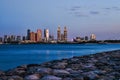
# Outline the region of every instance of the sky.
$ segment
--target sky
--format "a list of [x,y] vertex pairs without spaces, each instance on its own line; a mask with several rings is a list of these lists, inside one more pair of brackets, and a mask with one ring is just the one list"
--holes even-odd
[[67,25],[68,32],[68,36],[69,40],[73,40],[71,39],[78,36],[82,37],[86,36],[90,36],[92,33],[96,35],[98,40],[109,39],[120,39],[120,0],[0,0],[0,36],[7,35],[12,35],[12,34],[16,35],[20,35],[22,36],[28,34],[26,33],[27,29],[30,29],[35,32],[38,29],[43,29],[41,30],[48,29],[50,30],[50,34],[55,36],[56,37],[58,25],[60,25],[62,32],[65,25],[66,27]]

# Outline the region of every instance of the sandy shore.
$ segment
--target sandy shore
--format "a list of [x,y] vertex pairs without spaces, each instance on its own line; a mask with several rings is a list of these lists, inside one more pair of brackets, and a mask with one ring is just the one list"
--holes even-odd
[[19,66],[16,68],[6,71],[0,71],[0,80],[120,80],[120,50],[115,50],[117,51],[112,51],[99,53],[83,56],[75,57],[67,59],[57,60],[52,61],[41,64],[32,64]]

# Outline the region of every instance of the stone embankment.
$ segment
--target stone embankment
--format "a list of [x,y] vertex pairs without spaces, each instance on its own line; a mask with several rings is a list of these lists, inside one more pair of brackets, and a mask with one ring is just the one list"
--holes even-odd
[[92,54],[84,56],[70,58],[68,59],[56,60],[48,62],[41,64],[32,64],[19,66],[16,68],[6,71],[0,71],[0,80],[120,80],[120,50],[116,50],[116,51],[105,52],[101,53]]

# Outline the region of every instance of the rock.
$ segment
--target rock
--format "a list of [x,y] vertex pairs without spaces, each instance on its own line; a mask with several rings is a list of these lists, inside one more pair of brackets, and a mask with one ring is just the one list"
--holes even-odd
[[52,70],[51,68],[38,68],[37,71],[37,73],[44,74],[51,74]]
[[52,68],[58,69],[62,69],[66,68],[67,64],[66,62],[59,62],[55,64],[54,64]]
[[74,80],[71,78],[65,78],[62,80]]
[[17,68],[6,71],[6,75],[9,76],[17,75],[21,76],[25,76],[26,72],[26,69],[21,67],[17,67]]
[[0,77],[5,75],[6,74],[2,71],[0,71]]
[[46,75],[48,76],[44,76],[41,80],[62,80],[62,78],[50,75]]
[[75,64],[71,64],[68,66],[72,68],[70,69],[77,70],[81,69],[83,65],[74,63]]
[[33,75],[29,75],[24,78],[24,80],[39,80],[41,76],[38,74],[31,74]]
[[70,73],[68,71],[64,70],[53,70],[53,75],[55,75],[61,77],[66,77],[70,75]]
[[93,72],[95,71],[89,71],[91,72],[86,72],[82,74],[85,76],[85,77],[91,79],[89,80],[94,80],[99,77],[98,75]]
[[23,78],[19,76],[11,76],[10,78],[9,76],[7,80],[23,80]]
[[64,70],[59,70],[55,69],[54,71],[53,69],[53,74],[70,74],[68,71]]

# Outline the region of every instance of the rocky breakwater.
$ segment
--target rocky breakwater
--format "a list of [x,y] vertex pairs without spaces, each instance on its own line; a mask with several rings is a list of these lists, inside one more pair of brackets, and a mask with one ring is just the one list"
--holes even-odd
[[5,72],[1,71],[0,72],[0,80],[120,80],[120,50],[116,50],[116,51],[105,52],[101,53],[92,54],[84,56],[70,58],[68,59],[56,60],[48,62],[41,64],[33,64],[18,66],[17,68],[6,71]]

